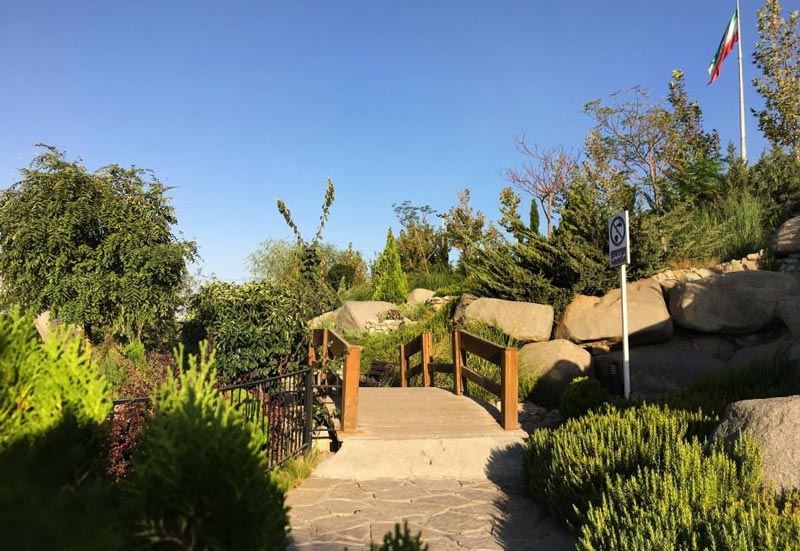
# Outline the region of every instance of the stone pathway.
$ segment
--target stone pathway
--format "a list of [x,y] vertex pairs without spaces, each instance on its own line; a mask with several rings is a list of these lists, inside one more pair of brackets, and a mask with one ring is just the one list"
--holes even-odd
[[407,519],[412,535],[422,531],[423,541],[430,546],[430,551],[474,550],[569,551],[574,547],[570,536],[525,495],[522,487],[501,487],[488,480],[381,480],[361,481],[311,478],[300,487],[290,492],[288,497],[292,527],[293,551],[342,551],[346,546],[351,551],[369,549],[370,541],[380,543],[385,533],[393,530],[395,524]]

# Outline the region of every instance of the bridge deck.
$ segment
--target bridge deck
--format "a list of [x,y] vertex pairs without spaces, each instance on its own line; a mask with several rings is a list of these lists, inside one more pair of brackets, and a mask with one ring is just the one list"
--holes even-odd
[[514,434],[503,430],[499,423],[499,413],[492,407],[483,405],[468,397],[454,395],[451,391],[439,388],[427,387],[398,388],[362,387],[359,391],[358,420],[357,429],[341,435],[345,439],[402,439],[498,436]]

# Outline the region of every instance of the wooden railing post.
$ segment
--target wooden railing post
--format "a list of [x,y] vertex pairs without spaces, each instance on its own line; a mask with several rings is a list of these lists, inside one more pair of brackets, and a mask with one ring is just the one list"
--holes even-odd
[[518,396],[518,351],[514,348],[506,348],[501,358],[501,391],[502,425],[505,430],[514,430],[518,428],[518,412],[517,408]]
[[359,380],[360,378],[360,359],[361,347],[357,346],[348,346],[342,376],[342,431],[354,430],[357,425]]
[[431,361],[433,348],[432,335],[430,332],[425,332],[422,337],[421,356],[421,360],[423,380],[423,385],[426,387],[430,387],[432,383],[432,379],[429,367]]
[[399,348],[400,385],[402,387],[408,387],[407,376],[407,372],[408,368],[407,361],[405,354],[405,345],[401,344]]
[[463,391],[462,384],[462,360],[460,340],[460,330],[455,330],[452,335],[453,357],[454,394],[458,396],[462,395]]

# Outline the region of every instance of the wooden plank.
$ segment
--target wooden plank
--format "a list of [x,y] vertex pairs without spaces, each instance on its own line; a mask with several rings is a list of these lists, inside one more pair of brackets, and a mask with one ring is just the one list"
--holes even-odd
[[498,398],[502,398],[502,386],[496,382],[481,375],[464,365],[462,372],[467,379],[475,383],[496,395]]
[[408,362],[407,357],[405,353],[405,345],[401,344],[399,347],[400,374],[401,383],[401,387],[408,387],[408,377],[407,373],[408,369]]
[[455,330],[452,335],[453,361],[454,385],[453,392],[457,397],[463,394],[462,371],[462,352],[460,339],[461,335],[461,331]]
[[465,331],[460,331],[460,347],[465,350],[482,358],[498,365],[501,362],[502,356],[506,348],[497,344]]
[[452,363],[429,363],[429,369],[431,374],[440,373],[454,373],[454,367]]
[[[411,379],[414,377],[423,373],[423,367],[421,364],[413,367],[408,370],[408,375],[407,375],[409,383],[410,383]],[[426,385],[429,386],[431,385]]]
[[327,346],[330,359],[336,358],[340,358],[346,355],[348,352],[349,343],[335,332],[331,330],[327,330],[328,339]]
[[517,402],[518,404],[518,351],[514,348],[506,348],[503,357],[501,364],[501,380],[502,392],[501,397],[502,419],[502,425],[505,430],[515,430],[519,428]]
[[357,346],[349,346],[347,352],[343,370],[342,409],[342,430],[345,432],[353,430],[357,428],[359,395],[360,367],[360,361],[361,347]]
[[405,351],[405,357],[410,358],[414,354],[421,351],[423,347],[423,333],[404,345]]
[[429,365],[432,359],[433,351],[433,344],[431,332],[424,332],[421,336],[421,348],[422,358],[421,367],[423,378],[423,386],[430,387],[432,382],[431,375],[429,369]]

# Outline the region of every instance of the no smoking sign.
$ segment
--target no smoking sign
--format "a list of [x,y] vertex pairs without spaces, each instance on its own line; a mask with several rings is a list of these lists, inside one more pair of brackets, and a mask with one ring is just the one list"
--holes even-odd
[[611,217],[608,226],[609,242],[610,264],[612,268],[630,263],[630,250],[628,211],[624,211]]

